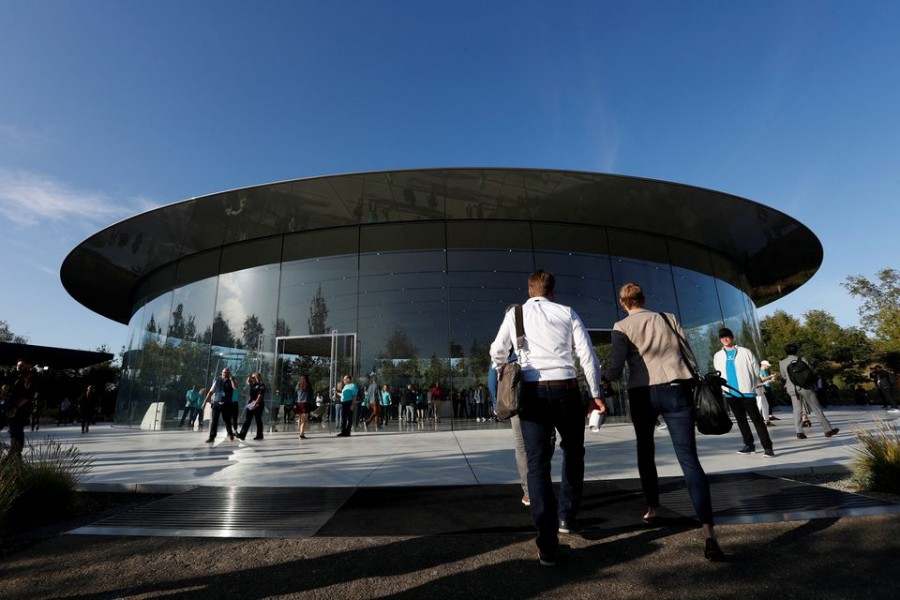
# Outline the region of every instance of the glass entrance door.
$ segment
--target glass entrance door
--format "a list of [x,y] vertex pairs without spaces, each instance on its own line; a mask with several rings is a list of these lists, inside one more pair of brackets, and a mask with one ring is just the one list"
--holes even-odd
[[310,416],[308,428],[319,427],[330,432],[341,424],[335,422],[336,386],[343,374],[353,374],[357,372],[357,339],[355,333],[341,333],[334,331],[328,334],[302,336],[276,337],[276,391],[274,398],[272,428],[297,431],[297,417],[293,409],[296,398],[296,387],[301,374],[308,375],[313,391],[313,397],[318,402]]

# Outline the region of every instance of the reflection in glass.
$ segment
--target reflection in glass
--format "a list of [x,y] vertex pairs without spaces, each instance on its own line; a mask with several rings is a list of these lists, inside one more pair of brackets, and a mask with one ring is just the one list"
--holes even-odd
[[[670,243],[676,267],[665,260],[666,240],[619,230],[607,237],[605,228],[522,223],[497,224],[482,220],[471,223],[413,223],[409,240],[403,240],[404,226],[394,223],[292,234],[253,245],[254,255],[270,257],[267,264],[209,276],[210,269],[220,264],[217,252],[184,258],[183,264],[158,273],[141,290],[148,302],[138,301],[131,320],[116,411],[116,421],[139,425],[154,402],[162,402],[162,421],[168,426],[177,419],[190,385],[205,387],[227,365],[243,386],[250,371],[261,371],[271,390],[269,415],[276,415],[270,426],[284,427],[284,402],[291,402],[299,373],[310,374],[315,389],[330,398],[334,370],[348,373],[364,387],[373,371],[389,386],[396,402],[406,386],[412,382],[425,394],[437,382],[445,393],[441,421],[455,427],[472,418],[472,390],[486,379],[489,346],[507,306],[527,300],[527,277],[536,267],[551,270],[557,277],[556,300],[577,310],[602,353],[612,324],[624,315],[617,307],[617,288],[626,281],[640,282],[646,293],[648,309],[676,312],[703,368],[711,368],[711,356],[719,347],[717,332],[723,322],[734,330],[741,344],[755,349],[759,340],[754,306],[744,290],[700,272],[709,255],[686,243]],[[341,339],[342,354],[336,359],[310,339]],[[450,209],[466,211],[449,190],[435,196]],[[513,185],[493,210],[511,209],[517,201]],[[228,265],[242,265],[255,260],[229,250]],[[399,183],[387,181],[379,194],[390,194]],[[428,200],[412,182],[404,183],[413,186],[417,203]],[[291,347],[290,339],[307,339],[304,348]],[[317,256],[333,246],[339,249],[332,256]],[[282,246],[285,261],[272,258]],[[333,414],[323,421],[326,429],[332,425]],[[569,234],[572,250],[563,248]],[[176,281],[174,292],[165,282]]]

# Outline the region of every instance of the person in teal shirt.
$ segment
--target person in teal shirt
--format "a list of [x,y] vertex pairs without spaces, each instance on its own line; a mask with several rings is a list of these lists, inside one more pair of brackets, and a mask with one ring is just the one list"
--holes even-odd
[[384,383],[381,394],[381,424],[384,425],[389,421],[392,402],[391,394],[388,385]]
[[749,349],[736,345],[734,335],[729,328],[724,327],[719,330],[719,338],[723,347],[713,356],[714,368],[726,378],[727,386],[723,390],[726,401],[730,407],[741,433],[744,445],[739,454],[748,455],[756,452],[753,434],[748,423],[748,418],[753,424],[764,450],[764,457],[771,458],[775,456],[772,441],[768,433],[766,425],[756,403],[757,387],[760,383],[759,378],[759,364],[755,356]]
[[187,416],[190,414],[189,426],[192,427],[197,416],[202,402],[202,397],[196,384],[191,389],[186,392],[184,409],[182,415],[179,425],[179,427],[183,427]]
[[358,387],[353,383],[349,374],[343,375],[343,387],[341,391],[341,431],[336,437],[349,437],[351,434],[353,415],[352,407],[358,392]]

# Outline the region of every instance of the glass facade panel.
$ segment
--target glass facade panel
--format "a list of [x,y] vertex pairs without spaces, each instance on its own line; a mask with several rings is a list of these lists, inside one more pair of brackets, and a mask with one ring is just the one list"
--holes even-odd
[[[410,382],[427,391],[437,381],[448,395],[441,416],[470,419],[468,400],[472,388],[486,379],[488,349],[507,306],[527,300],[527,277],[536,267],[552,271],[557,277],[556,301],[572,306],[592,332],[601,354],[608,354],[608,331],[623,314],[617,305],[617,288],[626,281],[637,281],[644,288],[649,309],[676,312],[703,368],[711,368],[711,356],[718,348],[717,330],[724,323],[736,331],[740,343],[756,350],[758,327],[753,304],[742,289],[702,272],[723,268],[732,282],[741,280],[733,265],[691,244],[628,231],[547,223],[475,221],[383,223],[287,234],[194,255],[156,272],[144,283],[133,313],[117,407],[116,421],[139,425],[153,402],[163,402],[163,423],[172,425],[183,405],[185,392],[194,384],[206,387],[221,367],[229,366],[243,387],[248,373],[259,369],[270,386],[269,404],[291,394],[299,372],[311,371],[318,387],[330,381],[331,356],[326,359],[321,341],[336,332],[344,345],[339,370],[351,372],[362,384],[372,371],[397,394]],[[427,209],[430,190],[420,190],[414,181],[386,180],[368,190],[379,197],[376,213],[392,202],[412,202],[406,190],[413,190],[418,208]],[[542,181],[484,181],[501,205]],[[465,213],[451,187],[434,191],[437,203]],[[276,383],[276,337],[282,339],[307,338],[282,350]]]
[[168,327],[168,342],[173,381],[178,382],[177,389],[181,394],[174,394],[175,410],[181,410],[185,393],[195,384],[199,389],[205,390],[213,378],[211,370],[214,365],[210,365],[210,337],[204,333],[210,331],[213,323],[217,284],[217,277],[210,277],[176,289],[173,295],[173,306],[172,315]]
[[387,383],[395,390],[412,382],[420,384],[427,380],[441,381],[444,386],[448,385],[451,350],[448,338],[446,257],[444,251],[415,251],[370,253],[360,255],[358,343],[359,366],[363,374],[378,373],[381,383]]
[[[131,402],[133,406],[133,417],[141,421],[153,403],[164,402],[167,395],[167,380],[164,360],[166,349],[166,336],[171,308],[172,294],[171,292],[158,296],[146,305],[134,339],[136,350],[132,357],[134,378],[131,383]],[[162,410],[161,406],[156,410]]]
[[[758,349],[755,343],[759,335],[753,330],[757,327],[756,321],[748,307],[750,303],[743,292],[731,285],[717,279],[716,284],[722,308],[724,326],[730,328],[735,335],[737,344],[748,348],[758,355]],[[717,338],[716,343],[719,347]]]
[[614,286],[609,256],[554,252],[535,252],[535,261],[538,266],[555,274],[556,280],[556,301],[574,308],[588,329],[611,329],[617,318],[616,305],[617,291]]
[[[246,380],[250,373],[257,371],[262,373],[264,381],[270,383],[274,378],[274,364],[277,294],[273,292],[279,288],[280,265],[276,263],[220,275],[218,279],[216,306],[209,337],[212,355],[217,365],[206,378],[211,381],[215,373],[226,366],[230,369],[240,385],[239,400],[242,407],[246,401]],[[271,395],[265,400],[271,403]]]
[[679,309],[679,318],[702,372],[712,371],[712,356],[719,347],[717,335],[722,319],[722,315],[715,281],[712,277],[680,267],[672,267]]
[[[657,263],[627,258],[620,256],[611,257],[616,303],[619,288],[626,282],[634,282],[640,285],[644,292],[646,300],[646,307],[651,310],[672,312],[678,315],[678,308],[671,268],[668,264]],[[621,307],[617,306],[618,319],[624,318],[625,314]]]
[[489,363],[489,349],[505,313],[505,309],[511,304],[521,304],[528,299],[527,278],[534,269],[533,253],[510,250],[473,250],[452,250],[447,253],[450,308],[450,355],[452,359],[452,372],[451,389],[457,397],[452,405],[454,417],[471,416],[472,408],[470,401],[472,393],[479,383],[486,383]]

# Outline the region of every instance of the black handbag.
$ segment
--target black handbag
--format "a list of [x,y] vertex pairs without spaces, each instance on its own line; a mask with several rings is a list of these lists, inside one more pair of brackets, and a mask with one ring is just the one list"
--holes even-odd
[[693,388],[692,392],[695,422],[698,431],[705,435],[721,435],[729,433],[733,426],[724,402],[722,386],[727,385],[720,372],[714,371],[702,376],[695,358],[687,342],[677,331],[664,313],[659,313],[677,338],[682,359],[693,375]]
[[[498,378],[496,412],[498,418],[506,420],[519,413],[520,407],[520,401],[523,390],[523,381],[520,364],[516,361],[510,361],[500,366],[497,370]],[[515,313],[516,341],[517,356],[521,355],[521,351],[524,345],[524,335],[523,314],[521,304],[514,307]]]

